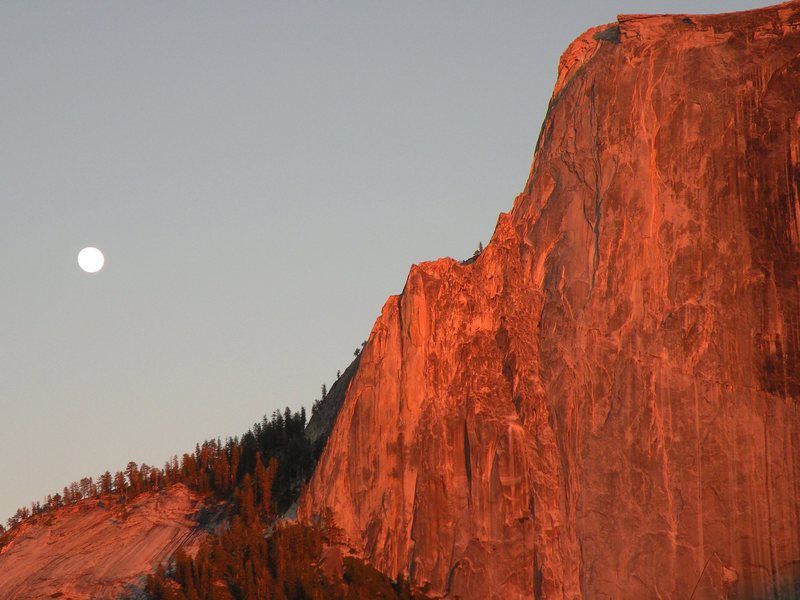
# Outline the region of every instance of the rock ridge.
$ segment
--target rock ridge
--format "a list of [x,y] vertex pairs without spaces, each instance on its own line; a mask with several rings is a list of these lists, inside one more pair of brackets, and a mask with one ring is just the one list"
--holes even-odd
[[53,514],[22,525],[13,540],[0,551],[0,569],[2,573],[0,596],[4,600],[29,600],[41,598],[68,598],[74,600],[118,597],[127,591],[139,588],[145,576],[167,561],[180,546],[190,553],[195,551],[206,534],[194,517],[202,505],[201,498],[179,483],[163,494],[143,493],[124,508],[117,506],[109,508],[101,501],[84,501],[78,504],[59,509]]

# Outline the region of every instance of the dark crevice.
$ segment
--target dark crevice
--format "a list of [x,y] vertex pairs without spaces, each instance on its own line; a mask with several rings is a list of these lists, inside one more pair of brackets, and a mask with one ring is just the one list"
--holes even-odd
[[615,25],[604,30],[594,33],[593,38],[598,41],[604,41],[609,42],[613,44],[619,44],[621,41],[621,34],[619,25]]
[[452,584],[453,578],[457,570],[461,564],[461,560],[455,562],[450,569],[448,573],[445,590],[445,594],[450,593],[452,588]]
[[413,505],[413,509],[410,526],[409,524],[411,547],[408,559],[408,566],[409,578],[412,582],[415,578],[416,562],[415,557],[417,540],[415,536],[415,529],[418,505],[419,499],[417,494],[419,479],[419,474],[417,474],[414,483]]
[[472,499],[472,474],[470,452],[470,447],[467,423],[465,418],[464,425],[464,430],[463,434],[464,440],[464,453],[465,469],[468,485],[470,506]]
[[592,227],[594,235],[594,250],[591,282],[589,296],[591,298],[595,283],[596,275],[599,264],[599,249],[600,229],[602,198],[602,172],[600,138],[600,126],[596,108],[595,95],[595,88],[593,84],[589,92],[590,106],[590,125],[594,131],[594,146],[593,159],[595,172],[594,193],[594,222]]
[[535,548],[534,550],[533,563],[533,596],[535,600],[542,600],[543,576],[541,566],[539,565],[538,552]]
[[770,462],[768,426],[767,422],[768,414],[764,420],[764,449],[765,479],[767,495],[767,520],[769,547],[770,567],[772,578],[772,593],[775,600],[779,600],[778,592],[779,580],[778,568],[776,563],[774,543],[775,539],[772,526],[773,522],[772,505]]
[[[593,191],[594,217],[593,222],[586,213],[586,207],[584,202],[584,217],[588,225],[592,228],[594,240],[591,281],[588,299],[591,299],[595,284],[600,258],[601,211],[604,201],[604,189],[608,189],[616,177],[620,163],[616,157],[612,158],[614,168],[609,181],[604,184],[603,179],[601,132],[601,127],[596,104],[595,86],[594,82],[589,92],[590,109],[589,114],[590,122],[589,126],[593,133],[593,157],[594,174]],[[589,185],[581,179],[584,184]]]

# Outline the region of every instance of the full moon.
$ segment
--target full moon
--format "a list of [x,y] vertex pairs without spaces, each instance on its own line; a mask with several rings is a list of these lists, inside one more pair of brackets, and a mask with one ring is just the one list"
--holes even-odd
[[104,257],[102,253],[99,249],[92,247],[86,247],[80,251],[77,258],[80,268],[87,273],[96,273],[104,266]]

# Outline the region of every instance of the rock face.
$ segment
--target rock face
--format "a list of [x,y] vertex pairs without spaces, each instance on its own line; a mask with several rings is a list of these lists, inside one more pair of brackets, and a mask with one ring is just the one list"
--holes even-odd
[[7,600],[17,599],[58,598],[65,600],[81,600],[93,598],[114,598],[138,584],[141,577],[153,572],[159,564],[165,561],[182,545],[190,553],[203,537],[202,531],[191,517],[198,509],[199,498],[182,485],[175,485],[164,495],[142,494],[129,505],[125,516],[120,507],[105,509],[95,501],[85,501],[75,506],[59,510],[50,520],[24,525],[11,543],[0,551],[0,598]]
[[501,215],[491,243],[472,265],[445,259],[413,266],[402,294],[388,299],[374,328],[299,513],[305,520],[327,508],[363,555],[388,574],[407,573],[417,582],[454,598],[800,598],[800,1],[755,11],[715,16],[621,16],[615,24],[590,30],[566,49],[527,185],[509,214]]

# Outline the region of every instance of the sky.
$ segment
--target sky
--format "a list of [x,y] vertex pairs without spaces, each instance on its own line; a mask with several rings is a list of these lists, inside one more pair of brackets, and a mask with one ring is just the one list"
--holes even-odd
[[[721,12],[762,6],[764,2],[651,0],[460,2],[29,2],[0,3],[0,275],[0,524],[20,508],[83,477],[123,469],[129,460],[158,466],[206,439],[239,435],[274,409],[309,407],[366,338],[387,297],[401,291],[411,264],[445,256],[463,259],[489,240],[500,212],[507,211],[525,183],[562,50],[586,28],[615,20],[617,13]],[[97,246],[105,253],[106,266],[93,276],[78,269],[77,254],[85,246]]]

